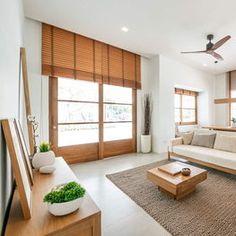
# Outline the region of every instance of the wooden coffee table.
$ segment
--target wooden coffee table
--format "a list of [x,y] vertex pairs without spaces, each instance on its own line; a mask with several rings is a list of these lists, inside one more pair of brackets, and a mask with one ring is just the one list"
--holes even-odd
[[[180,199],[190,193],[194,191],[196,187],[196,185],[202,182],[206,179],[207,179],[207,171],[203,169],[180,162],[172,162],[162,166],[167,172],[162,170],[159,170],[158,167],[151,169],[147,171],[147,178],[151,181],[158,186],[158,189],[172,196],[176,199]],[[190,176],[184,176],[180,173],[176,174],[176,175],[168,173],[168,170],[174,170],[174,172],[179,169],[186,168],[184,167],[190,168],[191,172]]]

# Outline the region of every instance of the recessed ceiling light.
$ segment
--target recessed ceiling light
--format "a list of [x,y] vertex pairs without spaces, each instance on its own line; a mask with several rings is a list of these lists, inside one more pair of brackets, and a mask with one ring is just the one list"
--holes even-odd
[[130,31],[129,30],[126,26],[123,26],[121,29],[121,31],[126,32]]
[[207,64],[204,63],[203,66],[206,67],[207,67]]

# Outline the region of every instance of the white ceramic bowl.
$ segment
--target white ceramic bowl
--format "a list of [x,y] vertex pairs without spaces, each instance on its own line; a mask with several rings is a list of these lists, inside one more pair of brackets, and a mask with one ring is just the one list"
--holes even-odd
[[61,216],[69,214],[77,210],[81,205],[83,201],[84,197],[80,198],[79,198],[72,201],[61,203],[53,203],[55,204],[48,203],[48,209],[50,213],[56,216]]

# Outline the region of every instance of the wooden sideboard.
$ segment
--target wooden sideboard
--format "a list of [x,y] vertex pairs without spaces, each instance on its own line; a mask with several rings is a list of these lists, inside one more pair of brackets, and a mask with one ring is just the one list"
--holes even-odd
[[101,212],[89,195],[90,194],[86,193],[84,200],[79,210],[66,216],[55,217],[48,212],[47,204],[43,202],[43,196],[50,191],[53,186],[71,181],[76,181],[78,180],[62,157],[57,158],[55,163],[56,167],[56,171],[50,175],[44,175],[37,172],[34,173],[34,184],[32,188],[32,217],[28,220],[24,220],[21,208],[17,189],[15,190],[12,202],[7,225],[5,232],[5,236],[12,236],[16,235],[23,236],[55,235],[60,236],[101,236]]

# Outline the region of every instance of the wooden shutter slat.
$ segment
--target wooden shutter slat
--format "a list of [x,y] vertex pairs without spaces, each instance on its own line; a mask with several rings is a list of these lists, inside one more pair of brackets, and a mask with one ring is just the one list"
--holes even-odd
[[51,58],[52,53],[51,40],[52,42],[51,26],[47,25],[43,25],[42,30],[42,74],[48,75],[51,71],[51,67],[52,57]]
[[122,50],[118,48],[111,46],[109,48],[109,83],[113,85],[123,86],[123,80],[122,65],[123,67],[122,60]]
[[141,57],[138,55],[134,56],[136,57],[136,74],[135,72],[136,76],[136,87],[137,89],[141,89]]
[[135,88],[136,86],[136,64],[135,60],[136,60],[135,54],[125,51],[124,52],[124,86],[127,87]]
[[53,66],[61,68],[69,69],[73,70],[74,68],[74,41],[73,34],[69,32],[58,28],[54,28],[53,37],[53,60],[54,64]]
[[103,83],[108,84],[109,82],[109,66],[108,57],[109,59],[108,52],[109,54],[108,46],[107,44],[103,44],[102,47],[102,71]]

